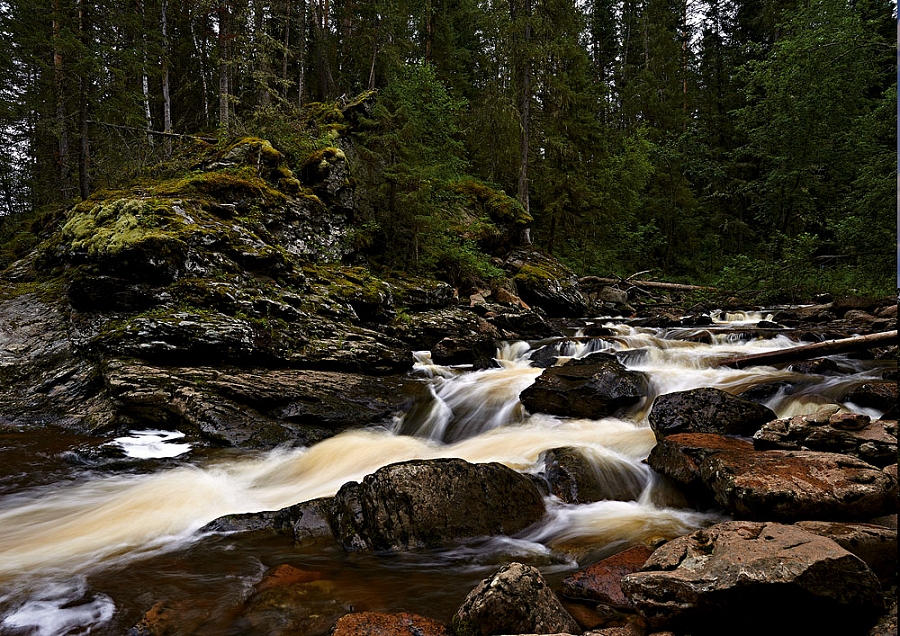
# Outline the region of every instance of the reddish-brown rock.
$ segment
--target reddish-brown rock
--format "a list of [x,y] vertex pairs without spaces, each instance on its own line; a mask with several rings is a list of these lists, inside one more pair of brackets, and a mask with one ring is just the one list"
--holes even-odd
[[883,582],[897,575],[898,537],[897,529],[868,523],[850,523],[815,521],[802,521],[795,524],[805,530],[831,539],[864,561]]
[[728,509],[736,518],[792,522],[800,520],[865,520],[897,511],[897,502],[893,494],[897,482],[885,472],[854,457],[832,453],[775,450],[750,452],[722,452],[711,455],[700,466],[701,477],[719,504]]
[[338,620],[329,636],[451,636],[445,625],[436,620],[408,613],[387,614],[387,613],[365,612],[345,615]]
[[697,485],[701,483],[700,464],[711,455],[724,451],[753,452],[753,445],[745,440],[712,433],[680,433],[665,437],[652,449],[647,461],[653,469],[684,485]]
[[565,578],[562,583],[562,593],[568,597],[594,601],[618,608],[632,608],[632,603],[621,589],[621,580],[624,575],[639,571],[653,551],[645,545],[638,545],[584,568]]

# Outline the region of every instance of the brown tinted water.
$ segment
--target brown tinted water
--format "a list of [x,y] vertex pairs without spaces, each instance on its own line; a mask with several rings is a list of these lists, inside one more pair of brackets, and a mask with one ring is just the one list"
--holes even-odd
[[[129,458],[111,439],[87,438],[52,430],[0,433],[0,635],[123,634],[160,601],[177,616],[178,634],[273,634],[272,623],[248,623],[242,615],[243,604],[270,568],[288,564],[316,581],[317,596],[294,602],[343,611],[408,611],[448,621],[470,589],[505,563],[514,560],[537,565],[552,583],[584,563],[632,544],[676,537],[721,518],[716,511],[700,512],[673,507],[650,470],[642,462],[655,442],[645,419],[654,395],[705,385],[735,392],[776,380],[804,381],[793,393],[775,393],[767,404],[781,416],[811,411],[837,400],[854,385],[881,375],[883,364],[840,359],[847,372],[838,376],[803,376],[765,366],[740,371],[716,367],[711,361],[720,356],[796,345],[789,338],[744,339],[718,331],[709,335],[714,344],[692,343],[690,331],[637,330],[618,324],[615,336],[586,343],[564,343],[559,353],[576,358],[598,350],[617,351],[628,366],[651,375],[651,396],[619,419],[580,420],[525,413],[516,396],[541,373],[528,360],[534,349],[521,342],[498,351],[499,368],[475,372],[432,365],[426,353],[415,353],[422,398],[393,428],[349,431],[311,447],[260,452],[191,448],[179,439],[160,441]],[[517,537],[485,539],[447,550],[388,554],[347,554],[330,543],[298,547],[288,536],[200,535],[200,527],[224,514],[271,510],[335,493],[346,481],[357,480],[390,463],[416,458],[458,457],[474,462],[498,461],[523,472],[539,472],[544,450],[576,445],[592,458],[601,477],[638,482],[641,495],[634,501],[568,505],[549,498],[546,520]]]

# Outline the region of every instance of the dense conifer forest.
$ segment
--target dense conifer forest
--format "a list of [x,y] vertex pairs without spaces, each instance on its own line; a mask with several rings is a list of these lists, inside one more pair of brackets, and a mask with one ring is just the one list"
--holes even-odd
[[[501,274],[481,247],[491,227],[457,205],[462,198],[528,224],[534,245],[560,259],[580,275],[627,275],[646,270],[659,279],[774,292],[772,297],[824,291],[888,295],[895,289],[896,113],[896,6],[891,0],[97,0],[1,0],[0,5],[0,74],[0,270],[33,246],[51,212],[107,189],[189,168],[192,148],[252,136],[271,140],[298,174],[322,151],[346,152],[354,185],[353,217],[357,255],[374,267],[486,280]],[[349,103],[368,103],[352,121],[343,115]]]

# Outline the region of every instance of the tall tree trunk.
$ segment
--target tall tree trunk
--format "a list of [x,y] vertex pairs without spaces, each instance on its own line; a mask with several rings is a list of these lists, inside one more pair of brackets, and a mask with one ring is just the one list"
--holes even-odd
[[329,99],[332,95],[335,83],[333,78],[330,64],[327,53],[328,31],[329,27],[328,18],[329,5],[327,0],[315,0],[311,0],[312,16],[317,34],[317,62],[320,93],[320,97],[323,101]]
[[221,0],[218,7],[219,28],[218,33],[219,77],[219,127],[227,134],[229,127],[229,57],[228,52],[229,22],[228,5],[226,1]]
[[297,92],[298,98],[298,106],[302,106],[304,102],[306,90],[306,65],[307,27],[306,4],[307,0],[300,0],[298,8],[299,9],[298,22],[298,31],[300,35],[298,45],[299,50],[298,61],[298,88]]
[[[171,104],[170,91],[168,33],[167,14],[168,0],[162,0],[161,7],[161,28],[163,43],[163,49],[161,62],[162,70],[163,118],[164,116],[164,132],[172,134]],[[170,159],[172,152],[172,146],[171,137],[166,137],[166,157]]]
[[518,62],[520,66],[518,72],[521,84],[519,97],[520,101],[519,109],[520,125],[520,146],[519,171],[517,187],[517,198],[524,208],[526,212],[530,212],[529,186],[528,168],[529,164],[530,122],[531,116],[531,49],[532,28],[531,24],[532,12],[532,0],[510,0],[511,17],[515,20],[520,16],[523,21],[522,44]]
[[374,35],[372,45],[372,53],[367,87],[370,91],[375,89],[376,75],[376,62],[378,50],[378,46],[381,28],[381,21],[378,15],[376,13],[376,22]]
[[198,57],[202,89],[202,98],[204,119],[204,123],[208,128],[210,121],[209,88],[207,79],[206,50],[205,46],[202,47],[197,37],[193,15],[191,15],[189,21],[191,38]]
[[68,126],[65,100],[64,77],[64,60],[61,48],[61,13],[60,0],[54,0],[53,6],[54,14],[52,26],[54,44],[53,51],[56,110],[57,142],[60,193],[63,199],[67,199],[70,195],[69,190],[69,182],[71,171],[71,164],[68,134]]
[[138,9],[141,15],[142,49],[142,89],[144,108],[145,124],[147,131],[147,140],[149,145],[153,147],[153,136],[151,132],[153,128],[150,98],[148,68],[148,49],[147,38],[146,9],[145,4],[142,0],[138,0]]
[[[89,175],[90,163],[89,123],[88,110],[88,93],[90,80],[86,71],[82,70],[79,77],[79,121],[80,141],[79,164],[79,189],[82,200],[87,199],[90,194],[90,179]],[[86,11],[84,0],[79,0],[78,10],[79,22],[79,34],[84,52],[89,51],[90,42],[88,17]]]
[[425,62],[430,64],[432,57],[433,35],[432,12],[432,4],[431,0],[426,0],[425,5]]
[[281,81],[281,95],[283,99],[287,100],[289,82],[288,77],[288,66],[290,46],[290,33],[292,6],[291,0],[286,0],[285,6],[283,47]]
[[269,84],[272,74],[271,63],[267,43],[268,37],[265,31],[265,7],[268,3],[257,0],[254,4],[254,16],[256,44],[255,51],[256,74],[258,78],[256,101],[258,107],[267,107],[271,105],[272,99]]

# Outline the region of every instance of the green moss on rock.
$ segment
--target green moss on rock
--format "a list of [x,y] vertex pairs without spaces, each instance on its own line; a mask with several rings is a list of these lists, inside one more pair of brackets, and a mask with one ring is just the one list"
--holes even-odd
[[512,224],[524,227],[530,226],[533,221],[531,216],[517,200],[509,196],[503,191],[492,188],[480,182],[470,179],[464,179],[451,185],[453,191],[466,197],[477,206],[482,209],[491,220],[497,223]]

